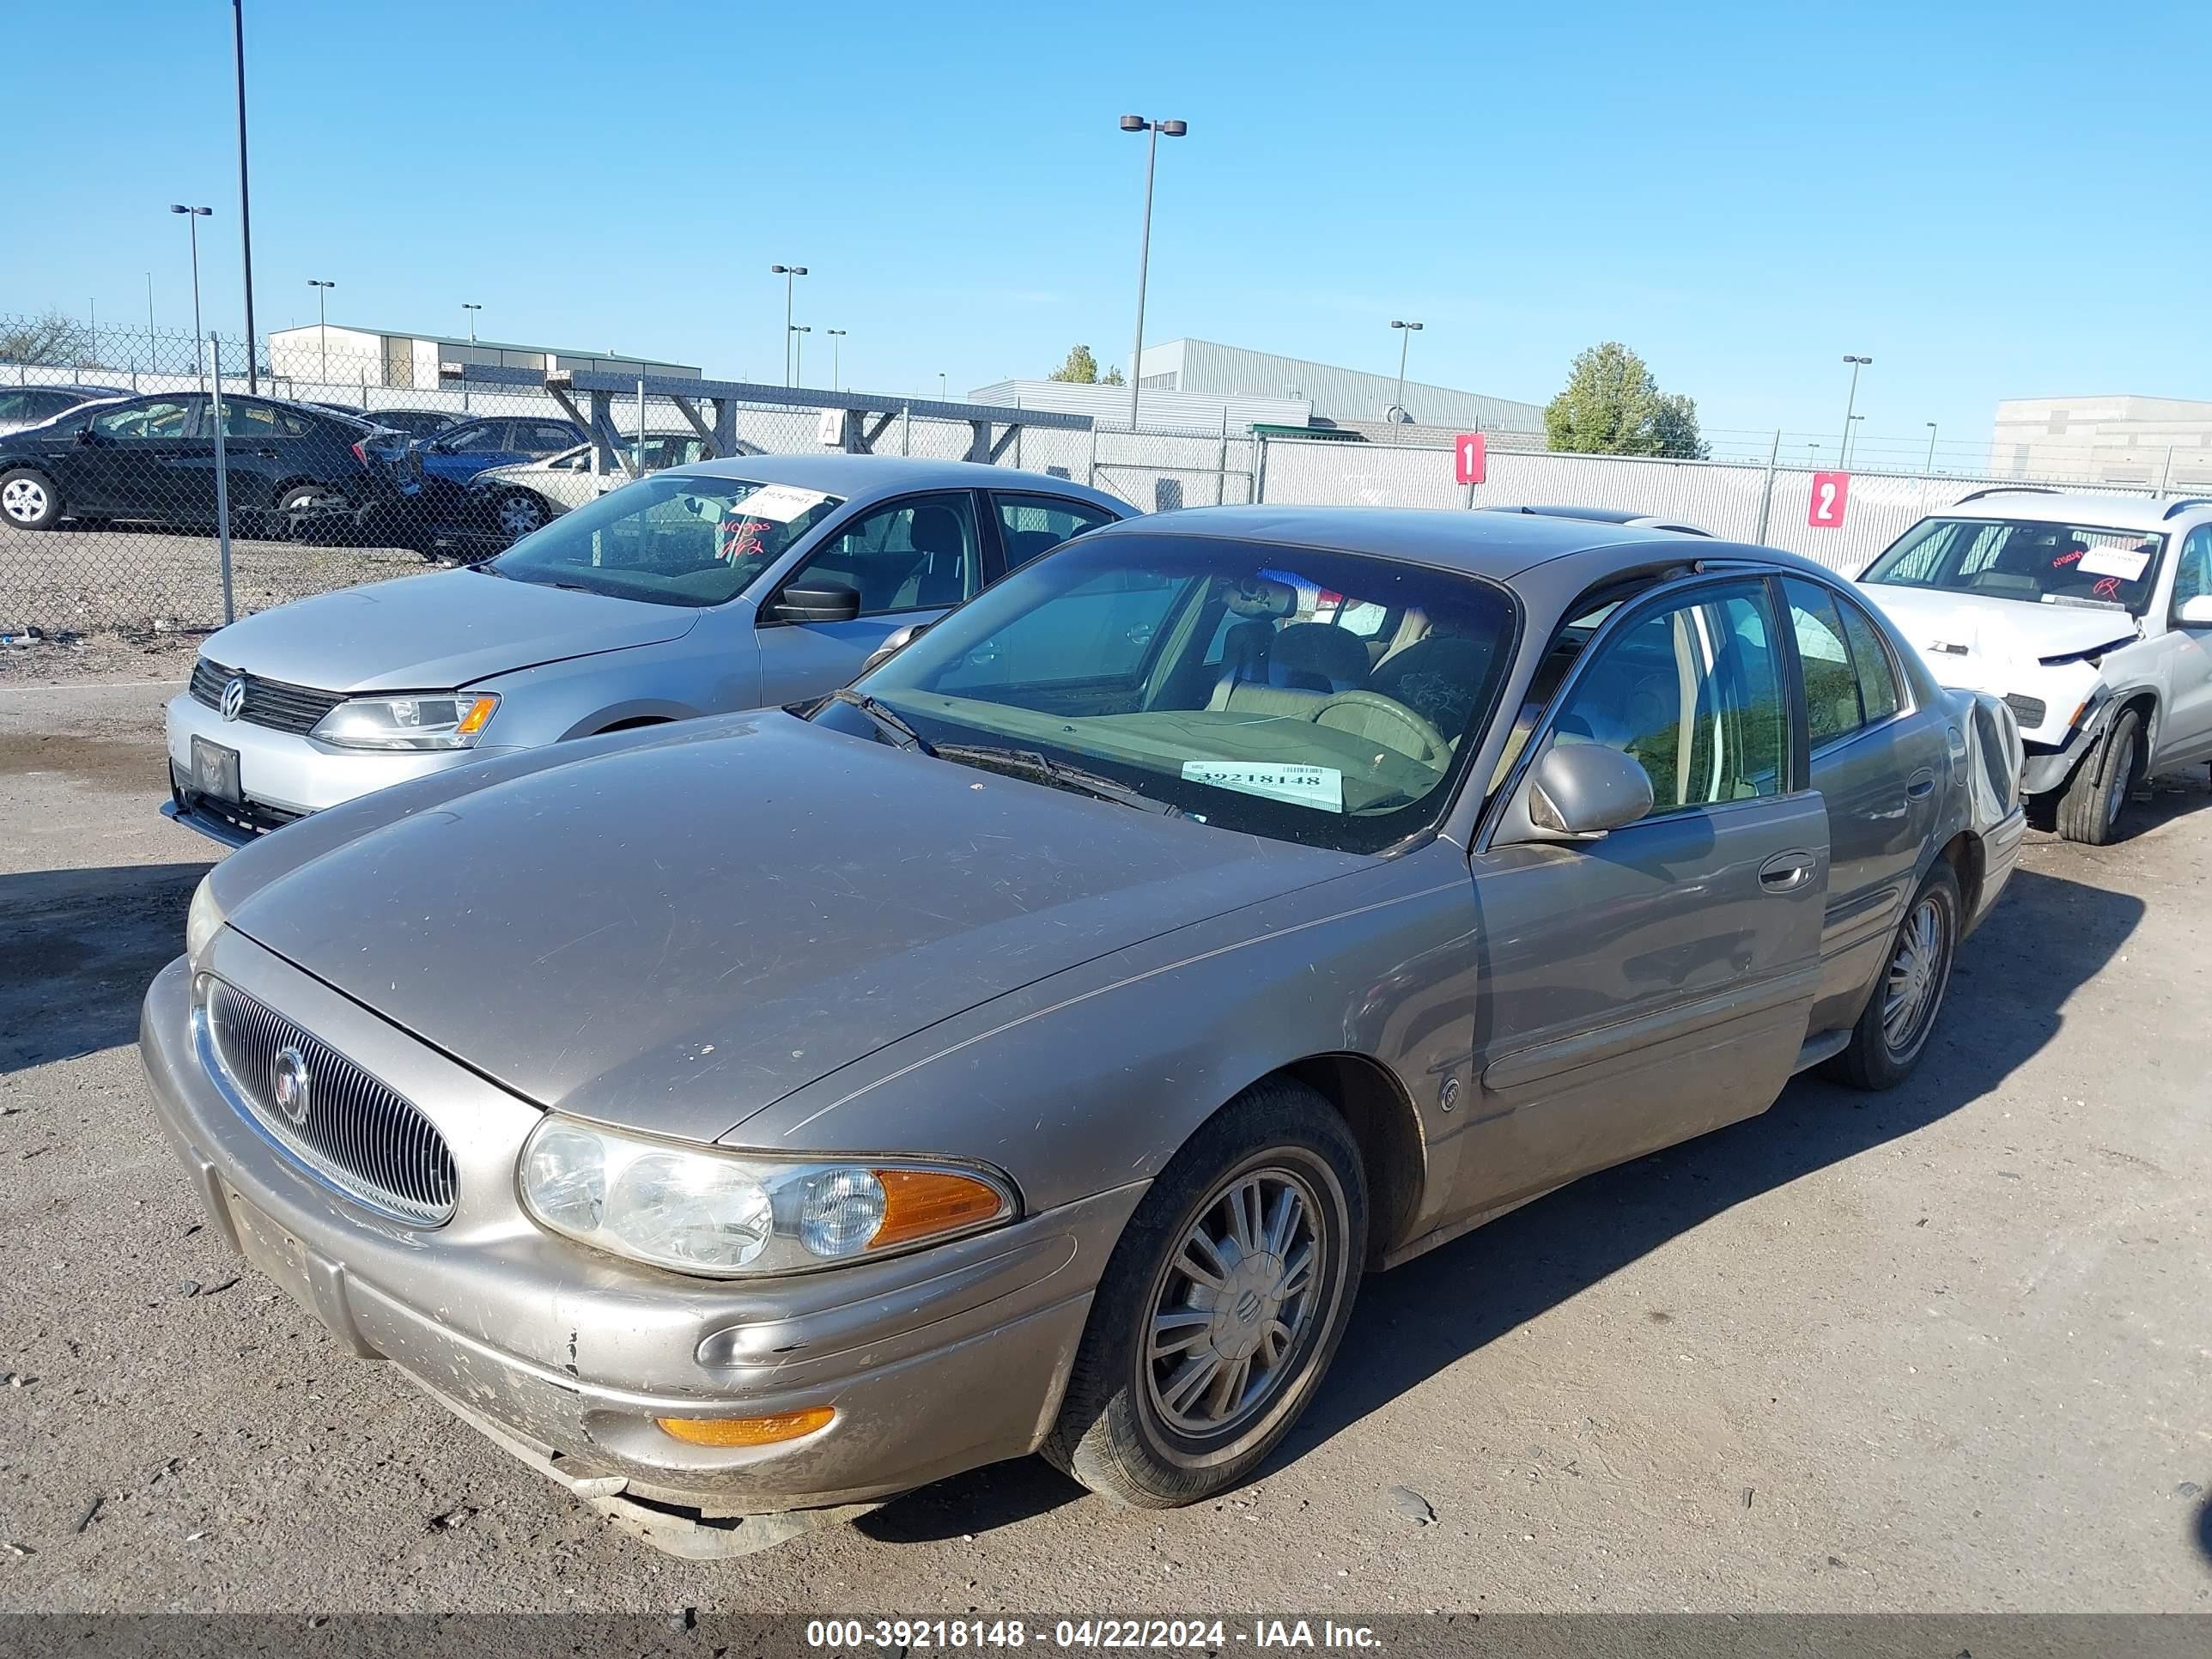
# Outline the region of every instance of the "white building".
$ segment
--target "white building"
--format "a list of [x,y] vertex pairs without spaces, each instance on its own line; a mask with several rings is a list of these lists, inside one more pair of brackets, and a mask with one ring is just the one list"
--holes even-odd
[[544,370],[558,369],[700,378],[701,368],[663,362],[611,350],[599,352],[512,343],[424,333],[373,330],[349,325],[315,324],[270,331],[269,368],[271,376],[326,387],[429,390],[440,386],[439,363],[454,362]]
[[1999,476],[2096,482],[2194,491],[2212,489],[2212,402],[2123,394],[2005,399],[1996,409],[1990,466]]
[[1540,435],[1544,423],[1540,405],[1407,379],[1401,388],[1395,374],[1376,374],[1194,339],[1177,339],[1144,348],[1138,377],[1139,390],[1216,397],[1275,398],[1307,404],[1314,422],[1343,427],[1379,426],[1390,420],[1394,404],[1403,408],[1402,419],[1422,428]]

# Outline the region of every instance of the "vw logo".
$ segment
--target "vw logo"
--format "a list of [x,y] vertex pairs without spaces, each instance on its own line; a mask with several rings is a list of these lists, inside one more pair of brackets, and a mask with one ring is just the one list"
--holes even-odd
[[234,677],[224,686],[219,702],[219,712],[224,721],[235,721],[240,718],[246,694],[246,682],[243,677]]
[[304,1055],[298,1048],[287,1046],[274,1057],[270,1069],[270,1086],[273,1103],[278,1112],[296,1128],[304,1127],[311,1111],[311,1078]]

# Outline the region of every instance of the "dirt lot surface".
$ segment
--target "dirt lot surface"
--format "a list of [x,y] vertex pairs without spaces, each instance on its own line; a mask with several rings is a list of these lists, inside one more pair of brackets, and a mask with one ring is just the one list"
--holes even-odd
[[215,1243],[152,1122],[133,1048],[138,994],[180,942],[187,896],[215,850],[161,818],[160,685],[103,683],[181,678],[188,657],[117,646],[112,657],[49,658],[64,684],[38,684],[28,664],[0,676],[0,1607],[13,1609],[471,1609],[1204,1612],[1469,1609],[2212,1610],[2212,819],[2202,780],[2135,810],[2133,838],[2106,851],[2034,839],[1997,915],[1966,948],[1933,1050],[1907,1087],[1878,1097],[1800,1082],[1765,1116],[1585,1182],[1368,1285],[1333,1377],[1285,1452],[1245,1491],[1189,1512],[1119,1511],[1032,1460],[970,1474],[776,1551],[716,1565],[678,1563],[617,1534],[378,1365],[342,1357],[316,1325]]

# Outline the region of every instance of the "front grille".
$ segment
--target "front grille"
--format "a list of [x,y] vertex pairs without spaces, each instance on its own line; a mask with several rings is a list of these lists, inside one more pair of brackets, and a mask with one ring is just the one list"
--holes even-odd
[[[206,981],[205,1027],[218,1065],[234,1095],[268,1136],[311,1173],[366,1206],[417,1224],[441,1225],[454,1213],[458,1180],[452,1153],[441,1133],[416,1106],[296,1024],[220,980]],[[280,1067],[303,1079],[289,1111],[279,1105],[276,1081]]]
[[306,734],[344,699],[343,695],[237,672],[202,657],[196,661],[190,684],[190,694],[205,707],[220,709],[224,689],[233,678],[242,678],[246,684],[245,700],[238,718],[247,723],[296,734]]
[[2003,699],[2014,714],[2023,729],[2038,729],[2044,722],[2048,713],[2046,702],[2022,694],[2008,694]]

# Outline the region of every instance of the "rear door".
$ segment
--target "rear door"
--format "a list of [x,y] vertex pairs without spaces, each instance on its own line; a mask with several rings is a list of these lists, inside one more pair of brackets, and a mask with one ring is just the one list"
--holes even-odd
[[1484,848],[1471,860],[1480,945],[1473,1047],[1479,1091],[1469,1114],[1456,1207],[1465,1213],[1506,1202],[1765,1109],[1793,1071],[1817,993],[1828,857],[1826,807],[1807,781],[1793,658],[1779,630],[1780,598],[1767,578],[1737,575],[1668,584],[1615,614],[1593,640],[1526,752],[1532,765],[1553,744],[1604,743],[1635,757],[1652,781],[1656,805],[1645,818],[1586,843]]
[[1117,520],[1120,515],[1090,503],[1035,492],[991,491],[994,527],[999,545],[999,559],[991,580],[1026,563],[1079,533]]
[[[823,694],[850,681],[870,653],[897,627],[932,621],[977,591],[981,584],[981,540],[974,492],[952,490],[908,496],[861,509],[822,541],[761,605],[757,630],[763,667],[763,702],[779,705]],[[860,595],[857,617],[842,622],[790,622],[777,616],[777,596],[789,586],[851,588]]]

